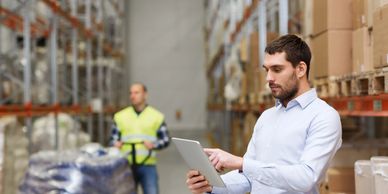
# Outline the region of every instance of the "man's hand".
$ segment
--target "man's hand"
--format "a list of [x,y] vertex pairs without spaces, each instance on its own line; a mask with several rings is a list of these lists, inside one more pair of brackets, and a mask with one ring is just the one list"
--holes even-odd
[[187,174],[187,178],[186,183],[190,191],[194,194],[200,194],[206,192],[210,192],[212,191],[212,187],[205,178],[204,176],[199,173],[199,171],[194,170],[190,170]]
[[230,169],[232,170],[237,169],[242,170],[243,160],[243,158],[231,154],[220,149],[212,149],[206,148],[204,149],[205,153],[209,156],[209,159],[214,167],[215,167],[217,171],[223,171],[226,167],[226,169]]
[[154,148],[154,144],[150,141],[145,141],[143,142],[145,147],[149,150],[153,149]]
[[114,143],[114,147],[117,147],[115,148],[121,149],[122,145],[123,147],[123,142],[119,141],[117,141]]

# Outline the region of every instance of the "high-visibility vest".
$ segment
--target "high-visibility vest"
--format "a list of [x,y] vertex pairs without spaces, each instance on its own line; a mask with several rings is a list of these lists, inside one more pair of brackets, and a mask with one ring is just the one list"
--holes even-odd
[[[118,129],[121,133],[121,141],[125,143],[138,143],[146,140],[154,142],[157,140],[157,131],[163,123],[164,119],[164,115],[157,110],[149,106],[148,106],[138,115],[135,111],[135,109],[131,106],[120,111],[114,115],[114,120]],[[145,158],[149,155],[149,150],[142,144],[135,144],[136,156],[136,163],[138,164],[145,160],[144,165],[156,165],[156,154],[154,149],[148,159]],[[121,149],[122,153],[133,153],[132,145],[124,144]],[[132,158],[131,154],[128,155],[128,160],[130,164],[133,164]]]

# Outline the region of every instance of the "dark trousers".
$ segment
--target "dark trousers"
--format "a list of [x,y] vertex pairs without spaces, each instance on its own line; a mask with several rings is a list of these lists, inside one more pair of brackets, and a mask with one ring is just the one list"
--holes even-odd
[[140,165],[133,168],[136,184],[136,189],[139,183],[142,186],[143,194],[159,194],[158,180],[158,176],[156,166],[154,165]]

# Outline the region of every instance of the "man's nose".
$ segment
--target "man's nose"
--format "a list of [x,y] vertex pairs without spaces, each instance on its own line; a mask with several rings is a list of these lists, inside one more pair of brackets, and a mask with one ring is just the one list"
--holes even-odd
[[266,74],[266,81],[269,82],[274,81],[274,78],[272,73],[270,72],[272,71],[268,71]]

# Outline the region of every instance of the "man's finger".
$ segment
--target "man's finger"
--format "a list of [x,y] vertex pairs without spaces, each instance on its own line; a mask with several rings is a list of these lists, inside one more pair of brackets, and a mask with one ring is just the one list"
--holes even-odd
[[204,148],[204,152],[209,156],[216,150],[214,149],[208,148]]
[[[207,182],[204,176],[195,176],[193,177],[192,177],[186,180],[186,184],[190,187],[192,187],[192,186],[197,184],[201,182]],[[194,188],[198,188],[200,187],[196,187]]]
[[198,176],[200,174],[199,171],[195,170],[190,170],[187,174],[186,176],[189,178],[196,176]]
[[209,160],[212,161],[216,158],[216,154],[214,153],[213,153],[209,155]]
[[216,166],[219,161],[219,160],[220,159],[216,158],[212,160],[211,161],[212,165],[215,166]]
[[218,172],[221,172],[223,170],[223,166],[220,162],[216,164],[215,167]]

